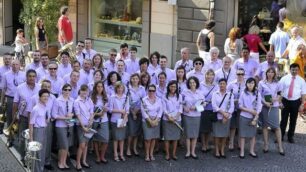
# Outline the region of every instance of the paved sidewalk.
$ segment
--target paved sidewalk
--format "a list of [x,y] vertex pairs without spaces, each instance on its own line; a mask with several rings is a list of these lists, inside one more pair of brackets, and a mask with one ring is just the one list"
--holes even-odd
[[3,172],[24,172],[24,170],[23,168],[18,161],[14,156],[12,153],[6,146],[2,139],[0,139],[0,171]]

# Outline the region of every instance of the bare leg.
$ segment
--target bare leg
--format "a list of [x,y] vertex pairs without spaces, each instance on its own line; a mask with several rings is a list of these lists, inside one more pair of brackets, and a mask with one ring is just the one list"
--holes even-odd
[[129,156],[131,155],[131,148],[130,150],[132,142],[133,138],[134,137],[130,136],[128,138],[127,149],[126,153],[128,157]]
[[188,139],[187,137],[186,142],[186,151],[187,151],[185,156],[190,156],[190,149],[191,145],[190,147],[191,143],[191,139]]
[[153,139],[151,140],[150,149],[150,155],[151,161],[153,159],[154,161],[154,151],[156,140],[157,139]]
[[256,155],[255,152],[255,148],[256,138],[254,137],[252,137],[250,141],[250,152],[252,155]]
[[83,154],[83,164],[88,165],[87,162],[87,153],[88,147],[88,143],[85,143],[85,146]]
[[221,140],[221,155],[224,156],[225,156],[225,148],[226,142],[226,138],[220,138]]
[[173,144],[172,142],[173,146],[172,157],[175,158],[177,158],[176,154],[178,141],[176,139],[174,142],[173,140]]
[[244,156],[245,155],[244,152],[245,142],[245,138],[242,138],[241,136],[240,141],[240,156]]
[[191,138],[191,155],[196,156],[195,150],[197,141],[197,138],[193,138],[192,140]]
[[133,136],[133,150],[136,155],[138,155],[139,154],[137,150],[138,138],[136,135],[134,138]]
[[229,144],[229,149],[234,149],[234,141],[236,129],[234,128],[232,129],[230,129],[230,133]]
[[275,133],[278,145],[279,149],[279,152],[283,153],[284,152],[283,147],[281,135],[281,131],[280,128],[276,128],[278,129],[275,129]]
[[117,141],[119,142],[119,146],[120,156],[122,158],[124,158],[124,140],[119,140],[121,141]]
[[105,162],[106,161],[105,156],[105,155],[108,145],[107,143],[102,143],[102,145],[100,153],[100,160],[104,161]]
[[269,147],[268,138],[268,128],[266,127],[263,128],[263,133],[264,147],[264,151],[267,151]]
[[79,168],[77,169],[81,168],[81,162],[80,164],[82,154],[85,146],[85,143],[80,143],[77,151],[77,159],[76,168]]
[[164,141],[165,146],[165,150],[166,154],[165,158],[167,161],[170,157],[169,152],[169,141]]
[[146,152],[145,160],[149,160],[150,156],[150,141],[152,140],[145,140],[145,154]]
[[115,160],[118,159],[118,151],[117,153],[118,147],[118,142],[119,141],[115,140],[113,142],[113,148],[114,158]]
[[216,137],[214,138],[215,142],[215,154],[217,157],[220,156],[219,144],[220,144],[219,138]]
[[99,149],[99,143],[98,142],[94,142],[94,146],[96,157],[96,162],[100,162]]

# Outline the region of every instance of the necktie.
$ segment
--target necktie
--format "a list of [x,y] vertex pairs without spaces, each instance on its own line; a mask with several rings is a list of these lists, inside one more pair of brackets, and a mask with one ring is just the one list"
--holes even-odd
[[292,99],[293,93],[294,84],[295,76],[292,76],[291,82],[289,87],[288,96],[289,100],[291,97]]

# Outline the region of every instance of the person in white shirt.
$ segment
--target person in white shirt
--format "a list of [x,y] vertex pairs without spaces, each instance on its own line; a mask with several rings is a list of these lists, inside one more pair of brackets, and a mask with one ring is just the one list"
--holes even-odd
[[75,58],[81,63],[79,64],[83,64],[83,60],[85,59],[85,53],[83,53],[84,47],[85,47],[85,43],[82,41],[78,41],[77,44],[76,49],[76,53]]
[[40,67],[35,70],[37,74],[37,82],[41,80],[43,78],[48,74],[48,69],[49,59],[48,54],[44,53],[42,54],[41,55],[41,67]]
[[276,30],[271,36],[269,40],[270,47],[270,51],[275,52],[275,55],[277,59],[281,58],[282,55],[286,49],[288,43],[290,39],[290,38],[287,32],[283,31],[284,25],[284,23],[283,22],[279,22],[277,25],[277,29]]
[[194,58],[193,63],[194,69],[187,73],[187,76],[186,74],[187,79],[191,77],[191,76],[195,76],[199,81],[200,82],[204,81],[205,75],[203,74],[205,74],[202,69],[204,65],[204,60],[202,58],[198,57],[196,58]]
[[232,58],[231,58],[227,56],[226,55],[223,59],[223,63],[222,67],[215,72],[215,83],[218,83],[220,79],[225,78],[227,82],[228,83],[229,83],[236,79],[236,69],[232,68]]
[[212,70],[216,71],[222,67],[222,60],[218,58],[220,50],[219,52],[219,49],[216,47],[211,47],[210,51],[209,49],[210,56],[209,60],[207,62],[204,67],[206,70],[210,69],[214,69]]
[[92,60],[93,56],[98,53],[93,49],[92,48],[92,39],[90,38],[86,38],[84,42],[85,42],[85,50],[84,48],[82,52],[85,54],[85,58],[88,59]]
[[121,78],[121,82],[122,81],[125,86],[130,79],[130,74],[124,71],[125,69],[125,64],[123,60],[118,60],[116,63],[117,67],[117,71]]
[[33,62],[27,65],[26,64],[25,71],[28,71],[30,69],[36,70],[37,69],[40,67],[41,67],[41,61],[40,63],[41,59],[40,61],[41,56],[41,52],[38,50],[34,50],[32,54]]
[[282,99],[282,104],[280,104],[280,107],[282,107],[280,126],[282,135],[282,139],[284,139],[285,134],[289,116],[290,116],[290,120],[288,133],[287,134],[289,143],[293,143],[295,142],[293,138],[294,136],[297,118],[298,116],[298,112],[302,113],[304,107],[306,95],[306,84],[304,79],[298,75],[299,65],[295,63],[294,63],[290,65],[290,74],[288,74],[281,78],[279,82],[282,92],[281,91]]
[[69,64],[70,58],[70,57],[69,53],[64,51],[64,53],[63,51],[60,55],[61,59],[61,64],[58,65],[58,70],[57,75],[62,78],[66,75],[66,74],[71,73],[72,69],[70,62]]
[[157,84],[158,79],[158,75],[162,72],[165,72],[167,76],[166,83],[167,83],[172,80],[175,80],[176,79],[176,75],[174,71],[171,69],[167,67],[167,57],[163,55],[161,55],[160,60],[160,68],[156,71],[154,76],[156,77],[152,78],[151,79],[151,83],[156,84]]
[[140,67],[139,66],[139,60],[136,56],[137,52],[137,48],[134,46],[133,45],[130,49],[130,58],[129,58],[125,60],[124,61],[126,65],[126,69],[125,69],[127,73],[129,73],[131,75],[135,73],[137,73],[137,71],[138,71]]
[[185,47],[181,49],[181,60],[177,61],[175,64],[174,70],[176,71],[176,70],[179,66],[183,66],[185,69],[186,73],[187,73],[193,69],[193,62],[194,61],[190,60],[190,49],[186,47]]
[[303,44],[305,44],[305,40],[299,35],[300,30],[299,27],[296,26],[291,29],[291,35],[292,35],[291,39],[290,39],[286,49],[284,53],[282,55],[283,58],[287,58],[287,54],[288,56],[291,64],[293,60],[296,57],[297,53],[297,49],[298,45]]
[[124,43],[120,45],[120,51],[117,55],[116,57],[116,61],[121,60],[125,60],[129,59],[130,55],[128,49],[128,44],[126,43]]
[[113,48],[109,50],[109,60],[107,60],[104,64],[105,69],[106,67],[107,73],[108,74],[113,71],[116,71],[116,62],[117,50]]

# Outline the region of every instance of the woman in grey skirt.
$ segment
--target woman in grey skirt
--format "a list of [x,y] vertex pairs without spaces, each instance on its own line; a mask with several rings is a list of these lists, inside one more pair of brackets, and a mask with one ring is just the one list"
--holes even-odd
[[[125,161],[126,160],[124,156],[124,141],[126,137],[126,125],[128,120],[129,110],[129,102],[128,97],[124,94],[125,90],[125,85],[121,82],[117,82],[115,85],[115,94],[111,96],[109,103],[109,111],[111,114],[111,120],[110,118],[111,124],[111,128],[113,143],[114,160],[117,162],[121,160],[121,161]],[[120,156],[118,156],[118,147],[119,145],[119,150]]]
[[166,96],[163,100],[164,104],[164,112],[162,126],[162,132],[164,137],[165,143],[165,149],[166,155],[165,159],[168,161],[170,160],[169,149],[170,143],[168,142],[172,141],[173,146],[172,155],[173,160],[177,160],[176,152],[177,148],[177,143],[181,136],[181,115],[183,111],[182,101],[182,97],[183,96],[179,95],[177,81],[172,80],[168,83]]
[[217,115],[218,121],[213,123],[213,135],[215,138],[215,157],[218,158],[223,157],[221,158],[226,158],[224,148],[225,150],[226,143],[226,139],[229,135],[230,121],[231,116],[234,110],[234,97],[232,91],[230,91],[230,92],[226,90],[227,82],[225,78],[223,78],[219,80],[219,90],[213,93],[212,98],[212,103],[213,111],[218,114]]
[[[91,130],[90,130],[92,126],[94,114],[93,112],[94,108],[94,105],[91,99],[88,98],[88,94],[89,90],[88,86],[84,84],[85,85],[81,85],[78,98],[75,100],[74,105],[74,110],[79,122],[77,124],[78,126],[77,131],[79,142],[79,146],[77,152],[76,164],[76,168],[79,172],[83,167],[88,168],[90,168],[90,164],[89,166],[87,162],[87,151],[89,138],[87,137]],[[82,164],[81,161],[81,156],[82,158]]]
[[91,96],[91,100],[93,101],[95,107],[94,108],[94,119],[93,128],[98,132],[93,135],[94,146],[96,155],[96,163],[107,163],[107,161],[105,158],[105,154],[108,146],[109,138],[109,121],[107,115],[108,108],[106,107],[108,106],[107,101],[108,103],[107,95],[105,91],[103,82],[102,81],[98,81],[94,84]]
[[130,106],[130,113],[128,121],[128,142],[126,155],[131,157],[131,147],[133,147],[133,151],[134,155],[139,156],[139,154],[137,150],[137,146],[138,138],[140,135],[142,130],[141,113],[140,107],[141,103],[141,98],[145,97],[146,96],[146,92],[144,87],[140,85],[140,77],[138,73],[136,73],[131,75],[130,80],[130,85],[127,86],[129,94]]
[[255,152],[256,134],[257,120],[262,108],[261,100],[261,96],[259,92],[257,91],[256,87],[256,83],[255,79],[251,77],[247,79],[246,83],[246,87],[244,91],[242,93],[239,99],[239,109],[241,110],[239,122],[240,147],[240,155],[239,157],[243,159],[245,157],[244,152],[245,142],[245,138],[250,138],[250,144],[249,155],[255,158],[257,157],[256,153]]
[[269,148],[268,145],[268,127],[269,127],[274,130],[275,130],[276,139],[278,144],[278,148],[280,155],[285,155],[284,152],[281,137],[281,132],[279,122],[279,107],[281,104],[281,94],[280,96],[281,89],[276,79],[276,70],[273,68],[268,68],[266,71],[266,79],[259,82],[258,91],[261,93],[263,106],[262,110],[260,114],[260,121],[263,128],[264,145],[263,152],[267,153]]
[[59,156],[58,164],[58,168],[61,169],[69,169],[69,167],[66,163],[67,156],[68,154],[68,150],[70,146],[72,143],[73,138],[72,137],[73,127],[74,123],[68,121],[73,118],[72,108],[73,110],[73,104],[74,100],[70,97],[70,94],[72,89],[71,85],[67,84],[65,84],[62,88],[62,95],[59,96],[54,103],[52,109],[52,116],[56,121],[55,128],[57,136],[57,139],[59,147],[58,158]]
[[215,74],[213,70],[211,69],[209,69],[205,74],[205,82],[204,80],[201,84],[200,82],[200,88],[203,93],[205,96],[205,100],[206,104],[204,112],[201,113],[201,119],[200,130],[202,146],[201,151],[205,153],[209,151],[209,146],[208,141],[209,143],[210,134],[212,131],[212,117],[213,111],[211,102],[212,94],[216,91],[218,90],[218,85],[214,83]]
[[[205,101],[203,92],[199,90],[199,81],[197,77],[191,76],[187,81],[187,87],[188,89],[183,91],[182,95],[183,97],[184,111],[183,118],[184,128],[184,132],[186,136],[186,145],[187,151],[185,155],[186,159],[191,157],[194,159],[198,159],[198,157],[195,152],[196,145],[199,134],[200,125],[201,113],[204,109]],[[200,65],[198,63],[194,65]]]
[[148,161],[153,161],[155,160],[154,155],[154,151],[156,139],[160,139],[160,120],[162,116],[163,110],[162,100],[156,96],[156,86],[154,85],[149,85],[148,90],[148,96],[145,97],[141,99],[141,104],[142,122],[142,126],[144,135],[145,145],[145,161],[150,162]]

